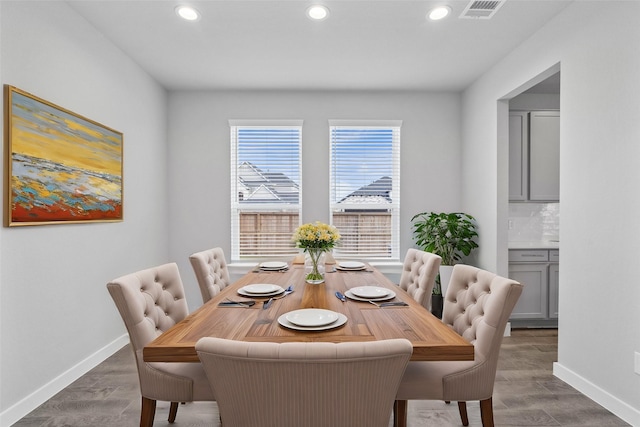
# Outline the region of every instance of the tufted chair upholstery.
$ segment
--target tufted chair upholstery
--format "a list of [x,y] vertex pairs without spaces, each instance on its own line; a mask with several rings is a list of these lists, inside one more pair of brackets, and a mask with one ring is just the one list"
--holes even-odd
[[202,296],[203,302],[205,303],[215,296],[230,283],[230,279],[227,265],[222,248],[217,247],[192,254],[189,258],[198,282]]
[[506,324],[517,301],[522,292],[523,286],[517,282],[471,266],[459,264],[454,267],[444,303],[443,322],[451,327],[459,334],[474,345],[474,360],[457,362],[410,362],[398,391],[396,406],[396,425],[404,425],[406,421],[406,401],[414,399],[432,400],[457,401],[463,425],[468,426],[466,400],[479,400],[483,427],[493,426],[492,397],[500,347]]
[[412,345],[407,339],[396,339],[368,342],[331,343],[327,342],[300,342],[276,343],[232,341],[218,338],[206,337],[197,342],[196,349],[208,376],[214,379],[211,383],[217,399],[223,426],[324,427],[332,426],[367,427],[388,427],[391,413],[398,385],[412,352]]
[[144,270],[117,278],[107,284],[107,288],[126,326],[136,361],[142,398],[141,426],[152,426],[154,418],[157,400],[172,402],[169,417],[170,422],[174,422],[177,409],[177,402],[198,401],[214,401],[213,396],[205,374],[201,365],[196,363],[148,363],[143,360],[143,347],[188,315],[188,310],[183,287],[177,265],[171,263]]
[[442,258],[435,254],[411,248],[407,252],[404,261],[402,274],[400,280],[399,286],[410,294],[412,298],[429,310],[431,309],[431,295]]

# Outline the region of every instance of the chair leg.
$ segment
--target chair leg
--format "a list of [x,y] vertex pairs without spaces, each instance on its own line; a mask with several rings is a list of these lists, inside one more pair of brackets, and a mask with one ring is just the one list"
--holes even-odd
[[168,420],[169,423],[174,423],[175,421],[178,409],[178,402],[171,402]]
[[461,419],[463,426],[468,426],[469,424],[468,415],[467,413],[466,402],[462,401],[458,401],[458,407]]
[[406,427],[407,421],[407,400],[396,400],[394,403],[393,413],[394,417],[394,427]]
[[149,399],[143,396],[142,399],[142,405],[140,423],[140,427],[152,427],[154,421],[156,406],[156,400]]
[[483,427],[494,427],[494,422],[492,404],[492,397],[488,398],[488,399],[480,401],[481,418]]

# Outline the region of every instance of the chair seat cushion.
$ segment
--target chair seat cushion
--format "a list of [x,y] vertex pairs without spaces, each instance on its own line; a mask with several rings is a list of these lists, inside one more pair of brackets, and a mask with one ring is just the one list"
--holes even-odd
[[156,369],[170,375],[188,378],[192,380],[193,387],[192,391],[193,395],[191,400],[196,401],[211,401],[215,400],[210,386],[202,365],[201,363],[169,363],[156,362],[147,364],[150,368]]
[[409,362],[397,393],[397,400],[450,400],[444,397],[444,378],[448,375],[460,373],[475,366],[476,362],[472,361],[450,362]]

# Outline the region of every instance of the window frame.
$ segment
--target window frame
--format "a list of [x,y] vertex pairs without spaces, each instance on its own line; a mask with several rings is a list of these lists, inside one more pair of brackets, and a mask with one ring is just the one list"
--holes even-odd
[[[301,222],[302,212],[302,120],[229,120],[230,138],[231,192],[230,196],[231,202],[230,208],[231,220],[231,262],[255,261],[266,258],[272,259],[283,258],[287,259],[298,253],[298,249],[291,243],[291,251],[269,254],[241,255],[240,215],[242,210],[259,214],[263,212],[276,212],[280,213],[293,212],[297,213],[298,218],[297,222],[291,231],[291,236]],[[241,204],[238,197],[240,188],[238,174],[239,149],[238,130],[250,128],[259,129],[296,129],[298,133],[298,161],[298,182],[291,180],[298,185],[298,202],[293,204],[281,203],[271,203]]]
[[[338,199],[335,179],[336,179],[334,152],[334,134],[337,129],[365,129],[369,130],[376,129],[392,129],[392,154],[391,165],[392,169],[391,178],[391,203],[387,205],[379,205],[389,210],[391,215],[389,228],[390,234],[390,243],[389,256],[371,255],[355,253],[341,252],[339,244],[334,250],[335,255],[344,259],[355,258],[373,261],[400,261],[400,215],[401,211],[400,198],[400,176],[401,170],[400,157],[402,120],[329,120],[329,141],[330,195],[329,206],[330,223],[335,226],[334,215],[337,211]],[[340,210],[354,212],[359,210],[359,204],[342,204]],[[371,209],[371,213],[378,209]]]

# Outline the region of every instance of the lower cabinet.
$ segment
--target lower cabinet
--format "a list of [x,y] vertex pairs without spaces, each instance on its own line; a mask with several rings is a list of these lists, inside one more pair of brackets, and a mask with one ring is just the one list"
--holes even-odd
[[511,319],[544,319],[548,318],[548,302],[549,298],[548,291],[548,268],[547,264],[509,264],[509,272],[510,278],[524,284],[523,292],[512,312]]
[[554,319],[558,319],[558,299],[559,289],[558,285],[559,281],[559,263],[550,263],[549,266],[549,317]]
[[509,277],[523,284],[524,286],[523,292],[512,312],[511,319],[512,327],[557,327],[558,309],[558,279],[559,273],[558,250],[509,250]]

